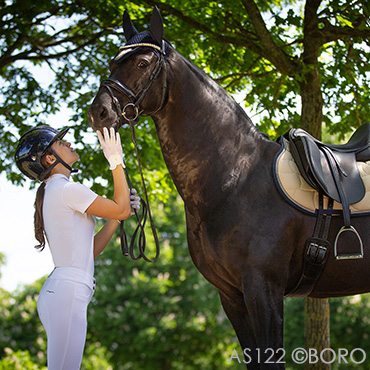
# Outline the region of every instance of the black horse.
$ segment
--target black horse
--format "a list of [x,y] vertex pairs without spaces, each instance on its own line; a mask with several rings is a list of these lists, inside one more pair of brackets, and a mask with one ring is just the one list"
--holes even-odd
[[[248,369],[284,369],[279,349],[283,349],[283,297],[294,288],[301,275],[304,243],[311,236],[315,225],[315,217],[305,214],[288,204],[277,189],[272,176],[272,164],[280,145],[270,140],[256,128],[240,106],[217,83],[173,49],[163,38],[163,22],[156,8],[153,13],[149,31],[139,33],[133,25],[128,14],[124,13],[124,28],[127,44],[121,48],[110,64],[111,75],[102,85],[89,110],[89,121],[94,130],[112,126],[118,129],[129,120],[136,121],[141,113],[151,116],[155,124],[164,158],[170,174],[185,204],[188,244],[190,253],[195,265],[208,281],[218,289],[223,307],[235,330],[242,347],[252,360]],[[370,254],[365,250],[364,259],[336,261],[332,253],[328,258],[325,270],[309,296],[318,298],[350,295],[370,291]],[[370,239],[367,216],[352,220],[366,245]],[[329,237],[332,241],[343,223],[338,217],[332,221]]]

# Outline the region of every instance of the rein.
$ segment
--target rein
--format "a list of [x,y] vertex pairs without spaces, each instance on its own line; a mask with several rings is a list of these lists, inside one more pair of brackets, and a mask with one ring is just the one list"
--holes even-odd
[[[159,242],[154,222],[152,216],[151,210],[144,178],[138,152],[134,124],[133,120],[130,120],[131,136],[134,144],[136,157],[137,157],[140,174],[145,196],[145,202],[140,196],[140,200],[142,208],[142,213],[140,218],[138,212],[134,210],[138,225],[134,232],[129,247],[127,240],[127,234],[124,228],[124,221],[122,220],[120,224],[120,229],[121,249],[124,256],[127,256],[130,252],[130,256],[133,260],[137,260],[141,258],[148,262],[153,262],[158,259],[160,252]],[[149,215],[150,224],[156,247],[156,254],[154,258],[150,259],[145,255],[146,239],[144,228],[147,219],[147,215]],[[134,256],[134,246],[137,236],[138,238],[138,248],[140,252],[138,256]],[[126,166],[125,170],[130,190],[132,189],[130,178]]]
[[[131,137],[134,144],[136,157],[137,159],[143,188],[145,196],[145,201],[140,197],[142,209],[141,217],[139,217],[138,212],[134,210],[138,225],[135,230],[131,239],[130,245],[128,244],[126,232],[124,228],[124,221],[121,221],[120,226],[121,249],[124,256],[130,256],[133,260],[137,260],[141,258],[148,262],[153,262],[158,259],[160,252],[159,242],[151,211],[146,187],[138,151],[135,130],[135,122],[144,111],[138,107],[144,99],[146,94],[164,67],[161,104],[157,110],[149,114],[157,113],[164,106],[166,94],[167,82],[167,73],[165,63],[165,53],[161,51],[158,58],[155,66],[148,80],[141,90],[136,95],[132,90],[116,79],[109,78],[101,82],[101,87],[105,87],[108,91],[111,97],[118,114],[119,120],[124,119],[129,123],[131,131]],[[154,258],[150,259],[145,255],[146,239],[144,228],[147,219],[147,215],[149,215],[150,224],[156,247],[156,253]],[[130,101],[122,108],[113,91],[114,90],[125,96]],[[137,238],[139,239],[137,243],[139,251],[138,257],[134,253],[134,246]],[[125,170],[130,190],[132,189],[131,183],[127,169],[126,167]],[[133,113],[129,114],[129,109],[133,109]],[[121,46],[120,50],[126,48]]]

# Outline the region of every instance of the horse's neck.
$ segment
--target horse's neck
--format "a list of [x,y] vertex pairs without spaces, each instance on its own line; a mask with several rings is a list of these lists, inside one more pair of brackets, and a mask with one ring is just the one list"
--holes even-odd
[[245,177],[254,165],[258,157],[262,140],[260,134],[238,104],[218,85],[209,77],[204,74],[196,67],[192,65],[177,53],[169,60],[168,73],[168,82],[169,89],[168,102],[155,118],[159,139],[166,164],[177,188],[186,203],[192,203],[196,206],[226,194],[228,190],[236,186],[241,176]]

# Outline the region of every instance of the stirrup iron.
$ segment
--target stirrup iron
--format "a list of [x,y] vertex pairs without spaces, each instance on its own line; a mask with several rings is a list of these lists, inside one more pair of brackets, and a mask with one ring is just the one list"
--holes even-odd
[[[339,231],[336,237],[334,245],[334,255],[337,260],[350,259],[359,259],[363,258],[364,253],[363,248],[363,243],[361,238],[359,234],[356,229],[352,226],[343,226]],[[360,253],[350,254],[338,254],[337,245],[340,235],[344,233],[345,232],[353,232],[356,236],[360,244]]]

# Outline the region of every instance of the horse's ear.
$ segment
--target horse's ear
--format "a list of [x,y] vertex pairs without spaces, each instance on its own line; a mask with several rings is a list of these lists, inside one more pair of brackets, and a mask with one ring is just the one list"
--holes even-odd
[[162,45],[163,35],[163,20],[157,7],[156,5],[153,11],[150,23],[150,34],[153,40],[157,42],[160,46]]
[[123,28],[126,39],[128,41],[134,36],[138,33],[131,20],[129,13],[128,13],[126,9],[123,15]]

